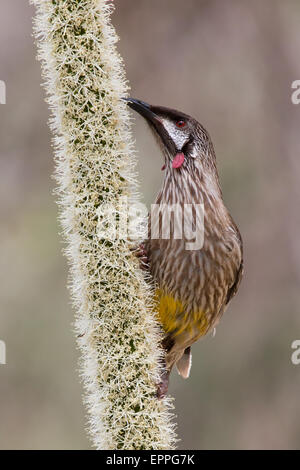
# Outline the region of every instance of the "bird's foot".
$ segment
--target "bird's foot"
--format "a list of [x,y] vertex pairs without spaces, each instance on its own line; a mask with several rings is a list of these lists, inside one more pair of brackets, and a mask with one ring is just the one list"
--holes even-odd
[[166,398],[165,397],[168,391],[169,380],[169,376],[170,372],[166,370],[164,370],[161,376],[161,381],[158,383],[157,388],[157,393],[156,395],[158,399]]
[[134,252],[136,256],[139,260],[140,264],[140,269],[147,271],[149,268],[149,262],[147,253],[144,242],[143,244],[142,242],[138,247],[138,248],[134,250]]

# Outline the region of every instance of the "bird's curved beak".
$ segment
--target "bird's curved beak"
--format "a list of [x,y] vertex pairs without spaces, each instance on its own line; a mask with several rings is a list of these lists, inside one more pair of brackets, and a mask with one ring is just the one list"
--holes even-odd
[[135,99],[131,98],[123,98],[124,101],[127,102],[128,106],[137,112],[144,117],[144,118],[153,123],[159,121],[159,119],[157,115],[153,112],[151,108],[153,108],[149,104],[140,100]]
[[137,112],[146,119],[146,120],[159,136],[161,138],[162,142],[169,151],[174,153],[176,151],[175,146],[164,126],[163,121],[159,114],[159,107],[153,106],[143,101],[137,99],[129,98],[123,98],[124,101],[127,102],[128,106]]

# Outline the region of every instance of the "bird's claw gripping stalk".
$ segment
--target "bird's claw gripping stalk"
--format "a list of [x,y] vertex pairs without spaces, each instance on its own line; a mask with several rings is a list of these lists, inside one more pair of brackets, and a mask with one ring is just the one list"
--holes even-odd
[[144,243],[141,243],[137,248],[132,250],[137,258],[139,259],[140,265],[140,269],[142,269],[144,271],[148,271],[149,267],[149,261],[147,252]]
[[164,398],[166,395],[168,390],[169,380],[170,371],[169,371],[166,369],[164,369],[161,375],[161,381],[158,383],[157,388],[157,398],[160,399]]

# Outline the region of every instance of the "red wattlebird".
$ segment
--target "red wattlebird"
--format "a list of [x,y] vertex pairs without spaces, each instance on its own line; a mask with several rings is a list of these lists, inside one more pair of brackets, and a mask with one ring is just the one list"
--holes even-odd
[[[175,363],[180,375],[185,378],[189,376],[191,364],[191,345],[215,327],[238,288],[243,274],[243,254],[241,234],[224,204],[216,164],[216,159],[212,142],[207,132],[197,120],[179,111],[159,106],[152,106],[142,101],[130,98],[126,100],[129,106],[145,118],[159,142],[164,156],[164,167],[165,173],[162,187],[155,201],[156,207],[160,213],[159,220],[150,219],[149,237],[142,246],[147,259],[147,265],[155,284],[158,316],[165,333],[163,344],[165,351],[165,363],[161,382],[158,387],[158,396],[162,397],[167,393],[169,374]],[[202,244],[192,243],[184,231],[175,234],[177,228],[181,229],[183,221],[190,225],[189,230]],[[171,225],[169,236],[161,232],[166,214]],[[165,210],[170,207],[180,212],[170,218],[170,211]],[[197,216],[198,207],[202,208],[204,219]],[[189,218],[184,216],[188,207]],[[154,232],[153,237],[153,224],[156,224]]]

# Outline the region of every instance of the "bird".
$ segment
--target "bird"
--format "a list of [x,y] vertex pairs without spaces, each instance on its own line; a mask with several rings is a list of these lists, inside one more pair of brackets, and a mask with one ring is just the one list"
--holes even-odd
[[[212,141],[207,131],[197,120],[185,113],[162,106],[151,105],[138,99],[124,98],[129,107],[145,118],[161,148],[164,161],[164,176],[161,188],[153,205],[156,209],[156,218],[149,214],[149,236],[140,244],[139,254],[151,276],[155,291],[155,304],[159,321],[163,329],[162,347],[164,352],[161,380],[157,386],[157,398],[163,398],[167,395],[170,373],[175,363],[178,373],[184,378],[189,378],[191,366],[191,347],[196,341],[214,330],[228,305],[237,292],[243,275],[243,242],[238,228],[224,203],[216,163],[216,158]],[[162,233],[165,217],[170,226],[169,233]],[[189,226],[189,238],[182,228],[185,223]],[[178,213],[169,214],[175,206]],[[187,208],[188,216],[184,217]],[[191,233],[194,237],[191,244]]]

